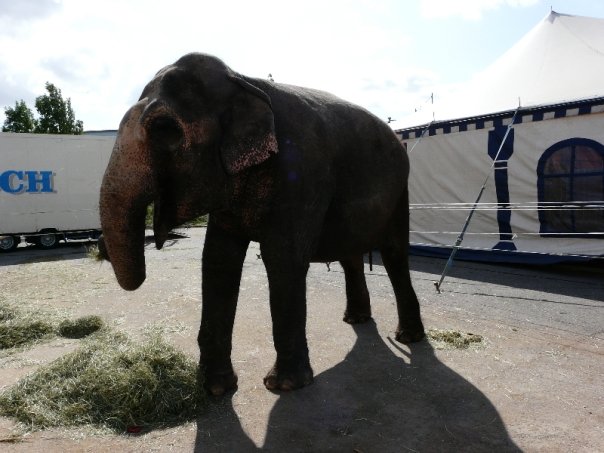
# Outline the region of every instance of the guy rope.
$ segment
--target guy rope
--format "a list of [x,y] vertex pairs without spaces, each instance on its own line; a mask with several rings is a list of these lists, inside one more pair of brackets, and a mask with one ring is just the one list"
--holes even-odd
[[441,286],[450,267],[452,266],[455,255],[460,248],[466,232],[469,226],[471,220],[484,192],[491,175],[501,152],[506,141],[510,131],[515,123],[516,117],[520,109],[520,104],[514,113],[514,114],[502,140],[488,173],[473,205],[457,238],[439,281],[434,283],[436,289],[439,294],[441,291]]

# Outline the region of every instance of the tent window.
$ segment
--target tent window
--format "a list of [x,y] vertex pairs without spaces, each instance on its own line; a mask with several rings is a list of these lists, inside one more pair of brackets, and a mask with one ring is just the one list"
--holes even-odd
[[538,185],[540,206],[539,213],[541,228],[540,232],[544,235],[569,235],[582,237],[588,233],[604,233],[604,145],[589,139],[574,138],[559,142],[544,152],[538,163]]

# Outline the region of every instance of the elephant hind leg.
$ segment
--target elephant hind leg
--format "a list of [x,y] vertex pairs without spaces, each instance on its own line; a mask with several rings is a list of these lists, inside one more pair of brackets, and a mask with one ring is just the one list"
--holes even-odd
[[340,261],[345,274],[347,305],[343,320],[350,324],[356,324],[363,323],[371,319],[371,314],[370,299],[364,272],[364,264],[362,254],[344,259]]
[[422,340],[425,336],[424,326],[421,319],[419,303],[415,292],[412,286],[409,270],[407,249],[407,245],[399,247],[385,247],[381,249],[382,260],[392,284],[396,299],[398,315],[398,324],[396,332],[396,340],[402,343],[406,344]]

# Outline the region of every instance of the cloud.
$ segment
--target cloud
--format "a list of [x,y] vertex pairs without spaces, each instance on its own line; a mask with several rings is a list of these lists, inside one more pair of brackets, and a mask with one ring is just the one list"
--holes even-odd
[[12,21],[27,21],[33,19],[43,18],[61,10],[62,6],[61,2],[56,0],[21,0],[17,1],[11,0],[0,0],[0,19],[9,19]]
[[466,20],[480,20],[485,12],[498,9],[503,6],[516,7],[527,7],[537,4],[540,0],[421,0],[420,7],[421,15],[427,18],[438,18],[458,16]]
[[417,43],[408,26],[403,26],[409,19],[406,8],[397,0],[356,0],[353,8],[347,0],[309,0],[295,7],[281,0],[234,1],[222,2],[171,0],[170,5],[156,0],[105,0],[101,8],[96,3],[77,0],[41,0],[37,2],[10,2],[11,8],[3,11],[1,17],[20,17],[20,26],[13,34],[0,29],[0,106],[11,106],[22,97],[31,107],[36,97],[43,93],[46,80],[60,88],[64,97],[70,97],[77,119],[83,119],[86,130],[117,128],[122,115],[138,97],[144,86],[159,69],[191,51],[199,51],[217,55],[236,71],[253,77],[266,78],[270,72],[277,82],[313,87],[327,91],[365,107],[382,118],[402,117],[424,102],[439,79],[433,71],[410,65],[412,50]]
[[[0,65],[0,114],[3,114],[5,107],[14,107],[14,103],[22,99],[28,100],[32,98],[33,93],[19,85],[5,76],[3,67]],[[31,107],[30,103],[27,104]]]
[[62,3],[58,0],[0,0],[0,35],[24,35],[30,28],[32,22],[44,19],[62,11]]
[[377,103],[362,87],[368,79],[379,85],[398,78],[400,69],[391,56],[402,53],[410,41],[394,15],[397,5],[396,0],[357,0],[353,9],[346,0],[308,0],[297,8],[280,0],[218,2],[171,0],[169,8],[164,2],[145,0],[105,0],[102,6],[77,0],[50,1],[40,0],[40,11],[32,7],[33,2],[11,2],[12,8],[3,14],[7,17],[21,17],[17,34],[0,32],[0,81],[5,80],[8,88],[4,98],[0,92],[0,105],[13,105],[15,99],[9,95],[20,90],[28,104],[44,91],[44,82],[49,81],[61,89],[64,97],[70,97],[77,117],[83,119],[86,129],[117,127],[121,117],[156,71],[188,52],[199,51],[217,55],[235,70],[254,77],[266,78],[270,72],[278,82],[314,87],[328,91],[366,106]]

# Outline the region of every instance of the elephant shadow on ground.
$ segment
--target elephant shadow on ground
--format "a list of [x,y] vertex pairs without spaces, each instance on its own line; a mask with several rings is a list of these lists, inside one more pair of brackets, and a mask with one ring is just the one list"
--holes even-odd
[[387,346],[379,335],[375,323],[371,321],[365,324],[353,326],[357,337],[355,345],[342,362],[317,376],[313,385],[291,393],[282,393],[271,411],[263,447],[258,449],[244,432],[228,397],[212,405],[206,414],[199,419],[195,452],[228,451],[314,452],[333,451],[351,452],[452,451],[520,451],[510,438],[497,410],[478,389],[437,359],[430,344],[425,341],[404,348],[388,338],[394,348],[398,349],[404,357],[399,357]]

